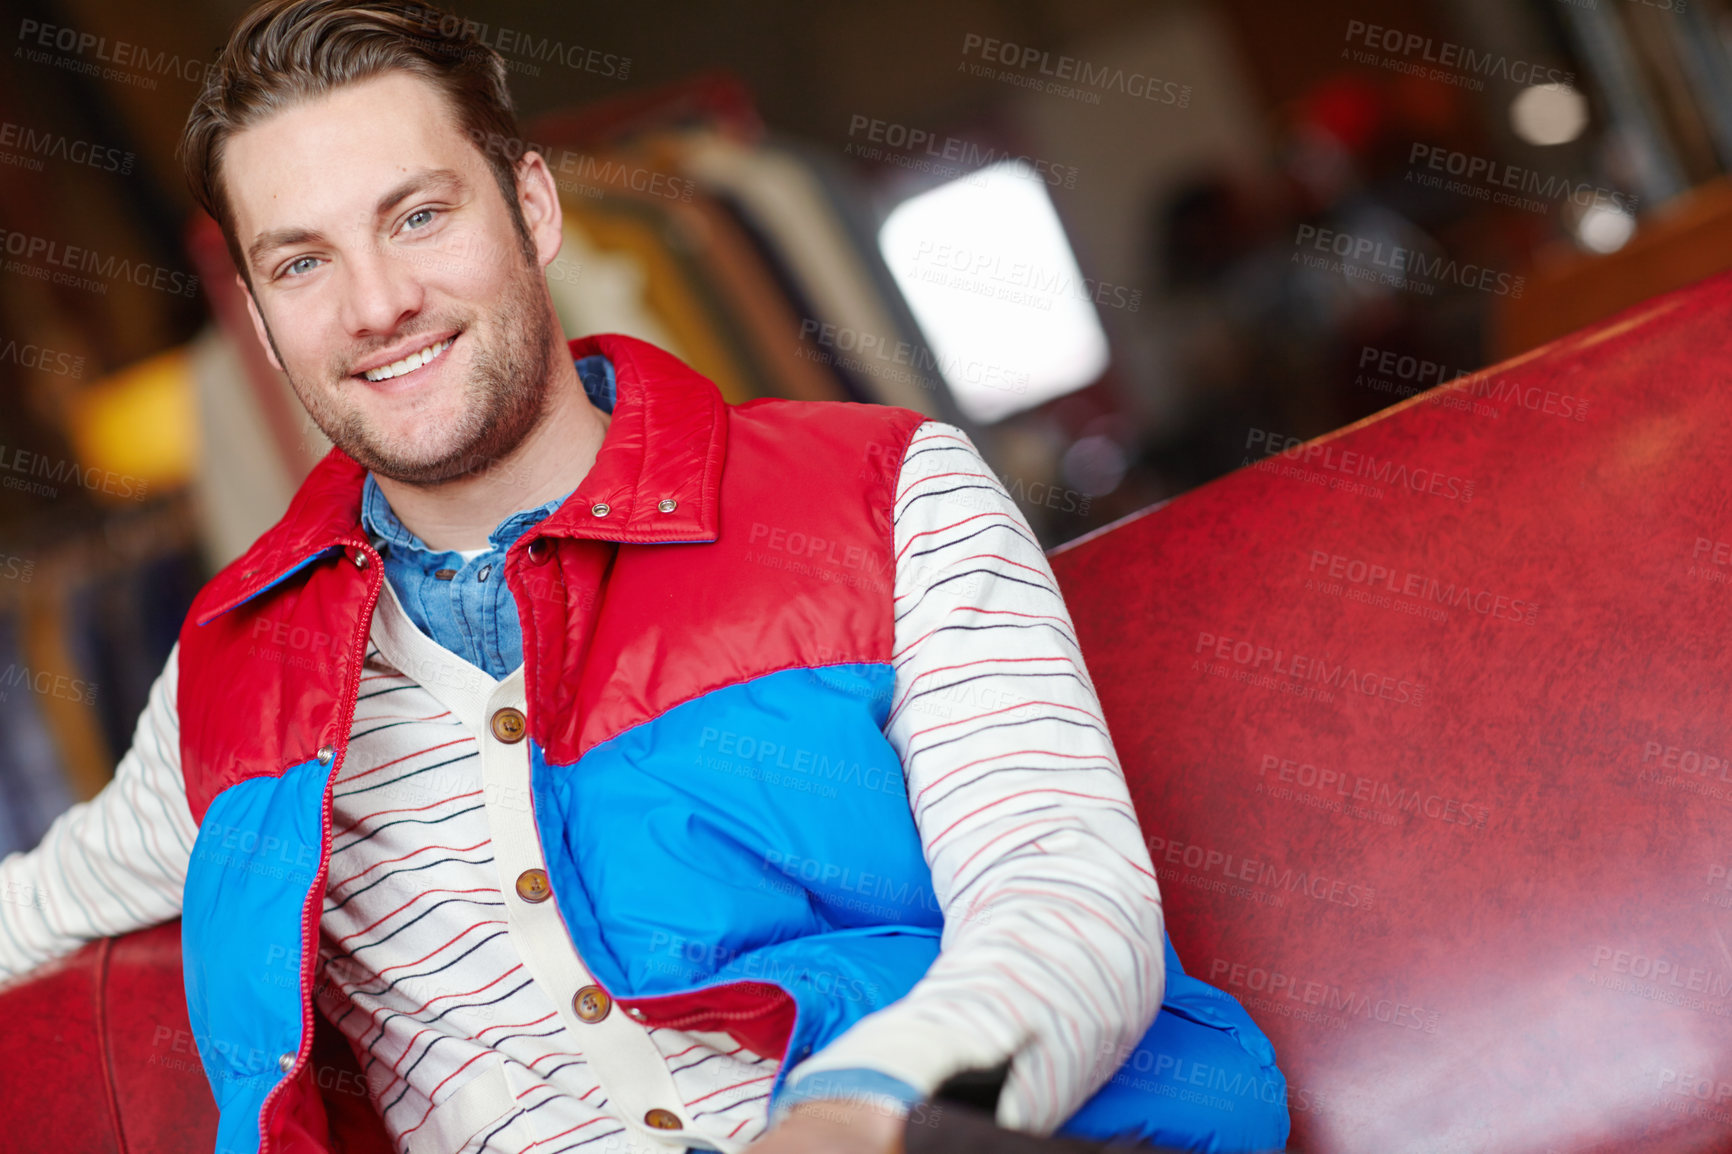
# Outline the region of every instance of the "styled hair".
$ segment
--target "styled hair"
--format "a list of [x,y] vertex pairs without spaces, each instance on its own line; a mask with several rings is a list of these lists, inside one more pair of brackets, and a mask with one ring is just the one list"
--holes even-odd
[[177,148],[194,200],[218,222],[237,270],[252,285],[222,178],[222,162],[230,137],[300,103],[319,98],[343,86],[399,70],[423,78],[432,85],[466,137],[481,151],[505,200],[525,252],[534,251],[517,199],[516,165],[524,150],[507,82],[507,66],[497,51],[476,38],[472,22],[427,4],[395,0],[261,0],[243,15],[206,77],[202,90],[192,107]]

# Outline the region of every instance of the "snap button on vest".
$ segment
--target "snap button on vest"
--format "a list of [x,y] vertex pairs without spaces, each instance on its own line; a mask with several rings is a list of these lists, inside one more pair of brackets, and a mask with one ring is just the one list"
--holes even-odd
[[592,1024],[600,1021],[606,1017],[612,1006],[611,997],[600,987],[595,985],[587,985],[579,990],[573,998],[573,1007],[580,1020]]
[[292,1069],[295,1063],[296,1055],[293,1053],[284,1052],[279,1058],[279,1066],[282,1071],[286,1073]]
[[369,563],[369,558],[367,554],[357,549],[352,556],[352,560],[357,569],[365,570]]
[[332,760],[334,756],[334,748],[328,744],[320,748],[317,752],[317,760],[322,764],[329,764]]
[[645,1124],[655,1129],[668,1130],[682,1129],[682,1124],[677,1115],[670,1111],[659,1108],[651,1108],[644,1116]]
[[493,737],[504,743],[516,743],[522,739],[526,731],[526,719],[522,712],[512,707],[506,707],[495,711],[491,718],[490,724]]
[[530,542],[526,549],[527,556],[530,561],[537,564],[545,563],[551,555],[551,548],[546,538],[538,537]]
[[545,901],[551,894],[547,873],[540,869],[529,869],[521,873],[516,880],[515,886],[518,896],[527,902],[538,903]]
[[610,506],[604,502],[598,502],[592,506],[592,514],[598,517],[606,517],[610,511]]
[[677,501],[671,498],[664,498],[658,502],[658,510],[663,513],[672,513],[677,507]]

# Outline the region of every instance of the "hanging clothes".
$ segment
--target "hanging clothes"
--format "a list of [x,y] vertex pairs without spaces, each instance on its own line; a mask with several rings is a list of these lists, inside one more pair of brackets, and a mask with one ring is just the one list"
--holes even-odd
[[[254,390],[240,385],[247,372],[239,341],[257,341],[251,330],[243,334],[213,323],[191,342],[189,361],[195,397],[199,444],[193,490],[205,563],[213,573],[237,557],[281,516],[302,477],[300,458],[285,455]],[[329,443],[308,418],[306,437],[328,451]]]
[[112,778],[118,755],[130,747],[137,720],[197,592],[210,575],[197,550],[195,520],[185,493],[164,498],[150,509],[115,516],[41,548],[19,547],[35,559],[30,579],[0,585],[0,752],[0,824],[32,846],[50,819],[75,801],[91,798]]
[[80,801],[94,797],[111,777],[116,757],[101,732],[93,708],[102,684],[73,674],[74,664],[66,640],[65,623],[69,592],[65,584],[42,574],[23,603],[21,651],[25,686],[15,682],[8,688],[11,693],[28,692],[34,697],[59,752],[59,762],[72,792]]
[[710,288],[700,276],[689,253],[683,252],[667,226],[666,215],[649,206],[605,197],[563,206],[579,226],[601,249],[627,252],[641,264],[648,277],[645,296],[690,355],[686,361],[716,383],[728,403],[740,403],[765,394],[762,375],[757,371]]
[[[682,168],[714,195],[732,200],[776,251],[778,260],[814,307],[815,318],[887,347],[919,338],[900,325],[821,183],[793,153],[769,146],[749,147],[716,134],[693,133],[680,137]],[[952,406],[899,365],[895,358],[874,355],[851,358],[882,403],[899,405],[933,416],[948,415]]]
[[[735,214],[686,179],[668,174],[676,155],[656,138],[629,152],[609,156],[591,168],[614,178],[604,185],[605,197],[584,202],[604,209],[624,201],[662,218],[663,235],[687,261],[691,274],[703,279],[697,295],[715,308],[760,382],[758,395],[808,400],[854,400],[835,373],[820,361],[800,354],[802,314],[797,311],[752,238],[743,231]],[[653,181],[633,179],[647,171],[659,178]]]
[[[77,800],[60,765],[58,752],[32,691],[13,682],[10,672],[25,667],[22,645],[22,621],[17,606],[0,608],[0,668],[9,672],[0,688],[0,856],[34,847],[55,817]],[[31,900],[32,895],[0,895],[0,900]]]
[[566,211],[562,224],[563,241],[559,254],[546,270],[547,285],[563,330],[566,334],[619,333],[649,342],[684,360],[688,355],[647,298],[649,273],[631,253],[601,249],[570,213]]

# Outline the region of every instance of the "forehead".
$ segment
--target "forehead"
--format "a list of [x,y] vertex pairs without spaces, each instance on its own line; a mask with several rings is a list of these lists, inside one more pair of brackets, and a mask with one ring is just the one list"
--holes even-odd
[[440,93],[425,79],[399,71],[361,81],[285,109],[230,137],[220,171],[243,250],[263,231],[299,226],[326,232],[370,225],[378,196],[416,168],[454,168],[473,184],[482,159],[460,130]]

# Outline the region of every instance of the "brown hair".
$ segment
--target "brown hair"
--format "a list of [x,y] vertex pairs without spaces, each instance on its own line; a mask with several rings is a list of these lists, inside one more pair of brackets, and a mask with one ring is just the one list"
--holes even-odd
[[524,149],[516,123],[504,61],[494,49],[476,39],[471,22],[427,4],[395,0],[261,0],[242,17],[207,75],[201,94],[194,102],[177,149],[194,198],[219,224],[237,270],[252,285],[220,173],[227,139],[276,113],[339,88],[395,70],[405,71],[430,81],[456,116],[459,129],[480,149],[507,204],[525,253],[534,252],[517,200],[515,166]]

